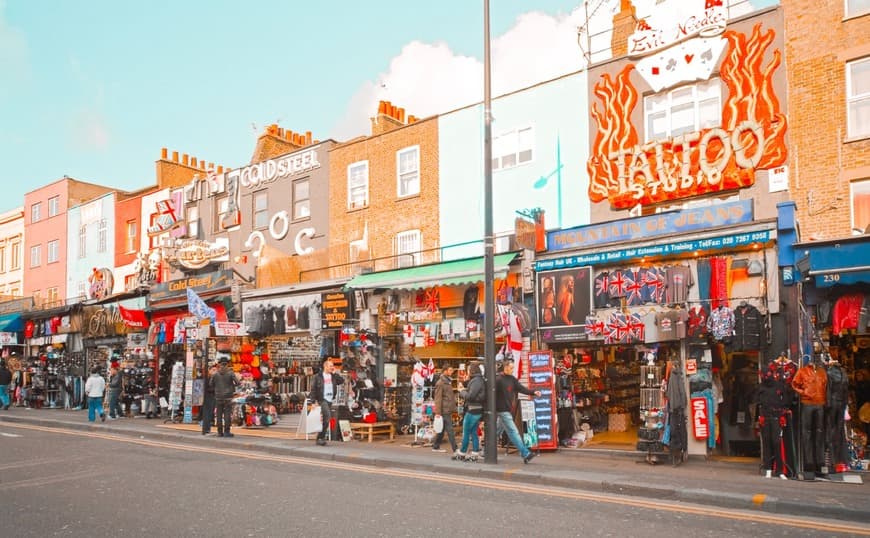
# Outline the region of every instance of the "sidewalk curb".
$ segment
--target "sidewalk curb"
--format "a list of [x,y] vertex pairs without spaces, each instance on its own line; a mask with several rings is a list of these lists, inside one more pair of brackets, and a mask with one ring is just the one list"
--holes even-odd
[[[482,478],[533,485],[565,488],[595,493],[617,494],[632,497],[690,503],[726,509],[754,510],[781,515],[796,515],[870,523],[870,511],[839,505],[787,500],[764,494],[749,494],[693,488],[687,489],[638,481],[612,480],[607,473],[591,471],[578,472],[567,469],[536,469],[534,465],[517,467],[514,463],[499,463],[493,466],[477,463],[446,462],[442,460],[422,463],[411,458],[385,457],[381,454],[371,454],[361,449],[349,453],[333,451],[329,447],[299,446],[287,446],[284,440],[269,439],[243,440],[236,438],[221,444],[221,448],[256,450],[271,454],[338,462],[370,467],[402,469],[465,477],[478,476]],[[81,431],[99,431],[136,438],[181,442],[201,446],[214,447],[214,438],[179,430],[161,431],[144,431],[104,424],[80,423],[33,416],[0,416],[0,422],[23,423]]]

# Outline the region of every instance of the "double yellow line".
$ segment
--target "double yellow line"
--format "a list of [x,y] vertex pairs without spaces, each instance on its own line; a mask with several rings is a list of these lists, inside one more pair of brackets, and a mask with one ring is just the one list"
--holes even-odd
[[807,529],[825,532],[850,534],[857,536],[870,536],[870,528],[827,520],[816,520],[793,515],[783,516],[747,510],[706,507],[698,505],[674,504],[635,497],[628,497],[598,492],[592,493],[553,487],[537,486],[514,482],[506,482],[478,477],[468,478],[455,475],[443,475],[393,468],[370,467],[331,460],[322,460],[291,456],[274,455],[238,449],[194,446],[179,443],[128,437],[96,431],[82,431],[17,423],[3,422],[4,426],[21,429],[99,439],[171,450],[215,454],[252,460],[286,463],[372,474],[483,488],[576,500],[590,501],[707,517]]

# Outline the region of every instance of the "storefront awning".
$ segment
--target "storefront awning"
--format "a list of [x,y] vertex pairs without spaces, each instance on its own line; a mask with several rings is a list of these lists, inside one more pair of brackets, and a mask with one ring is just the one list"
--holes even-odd
[[862,236],[854,239],[846,239],[815,244],[799,244],[795,246],[797,260],[796,265],[804,278],[814,279],[816,287],[830,287],[836,285],[844,285],[862,283],[870,283],[870,240]]
[[[423,289],[436,286],[459,285],[464,285],[484,280],[484,257],[478,257],[381,272],[358,275],[344,286],[348,289]],[[507,253],[493,256],[494,278],[502,279],[507,276],[509,265],[518,253]]]
[[18,332],[23,331],[24,324],[22,316],[19,314],[8,314],[0,316],[0,332]]

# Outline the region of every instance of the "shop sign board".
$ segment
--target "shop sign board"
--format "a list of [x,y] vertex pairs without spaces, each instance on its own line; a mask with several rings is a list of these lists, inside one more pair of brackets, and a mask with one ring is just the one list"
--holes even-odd
[[566,268],[588,265],[602,265],[622,262],[652,256],[660,256],[679,255],[699,251],[724,250],[747,246],[756,243],[765,243],[774,238],[770,230],[759,231],[742,233],[699,239],[680,241],[672,243],[620,249],[611,251],[600,251],[561,258],[537,261],[535,267],[536,271]]
[[547,245],[548,251],[559,251],[584,248],[618,242],[633,241],[667,235],[681,234],[724,226],[748,223],[754,219],[752,198],[712,206],[692,208],[648,216],[580,226],[568,229],[548,232]]
[[14,332],[0,332],[0,345],[18,345],[18,334]]
[[154,284],[150,289],[148,297],[150,303],[172,299],[187,299],[187,287],[191,288],[199,295],[207,294],[229,289],[233,280],[231,271],[223,270],[174,280],[164,283]]
[[215,323],[215,336],[244,336],[248,334],[243,324],[235,322],[223,322],[219,321]]
[[217,238],[214,243],[201,240],[185,240],[172,247],[165,248],[163,254],[165,259],[168,263],[180,265],[185,268],[190,269],[200,269],[211,263],[228,260],[229,251],[228,238]]
[[541,450],[554,450],[558,448],[558,428],[556,422],[556,397],[553,353],[549,350],[528,353],[529,369],[528,388],[533,391],[540,391],[542,396],[533,398],[534,415],[528,422],[530,430],[534,432],[534,436],[529,444]]
[[323,293],[321,297],[322,311],[322,329],[340,329],[353,318],[351,307],[351,294],[348,292],[332,292],[328,293]]
[[695,397],[690,400],[691,404],[692,422],[694,437],[698,440],[703,440],[709,438],[709,412],[706,397]]

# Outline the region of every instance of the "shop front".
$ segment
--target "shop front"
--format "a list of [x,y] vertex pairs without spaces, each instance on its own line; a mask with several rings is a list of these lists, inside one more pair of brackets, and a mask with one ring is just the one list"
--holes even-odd
[[[382,386],[382,410],[376,417],[392,422],[397,430],[417,435],[416,442],[424,442],[423,436],[430,435],[435,381],[439,373],[452,367],[455,390],[463,389],[468,365],[474,361],[483,362],[484,350],[483,319],[484,311],[483,258],[469,258],[428,265],[359,275],[346,284],[346,289],[353,290],[361,329],[367,342],[350,343],[352,349],[363,349],[356,361],[377,360],[375,384]],[[531,321],[526,301],[531,305],[532,294],[524,293],[517,252],[494,255],[494,288],[496,292],[498,334],[496,341],[500,356],[511,356],[521,364],[519,371],[528,380],[529,333]],[[367,359],[366,348],[380,351]]]
[[[777,271],[775,223],[754,221],[752,200],[741,200],[709,208],[689,209],[549,232],[550,253],[535,262],[540,346],[552,350],[557,359],[559,437],[562,447],[607,447],[661,454],[674,449],[680,457],[690,454],[757,455],[759,445],[751,396],[761,367],[784,346]],[[667,383],[684,387],[685,395],[681,400],[667,397]]]
[[827,453],[813,455],[813,439],[807,439],[806,446],[801,446],[806,457],[802,461],[808,473],[828,463],[836,470],[865,470],[867,440],[870,433],[870,319],[867,314],[870,303],[870,239],[864,235],[829,241],[803,242],[794,245],[796,280],[802,291],[799,341],[800,359],[794,357],[799,367],[822,369],[825,373],[828,397],[824,410],[824,425]]
[[83,347],[81,329],[81,311],[78,304],[38,310],[31,310],[21,313],[24,320],[24,347],[20,363],[21,371],[21,384],[24,404],[36,408],[77,408],[82,400],[81,391],[85,375],[85,357]]

